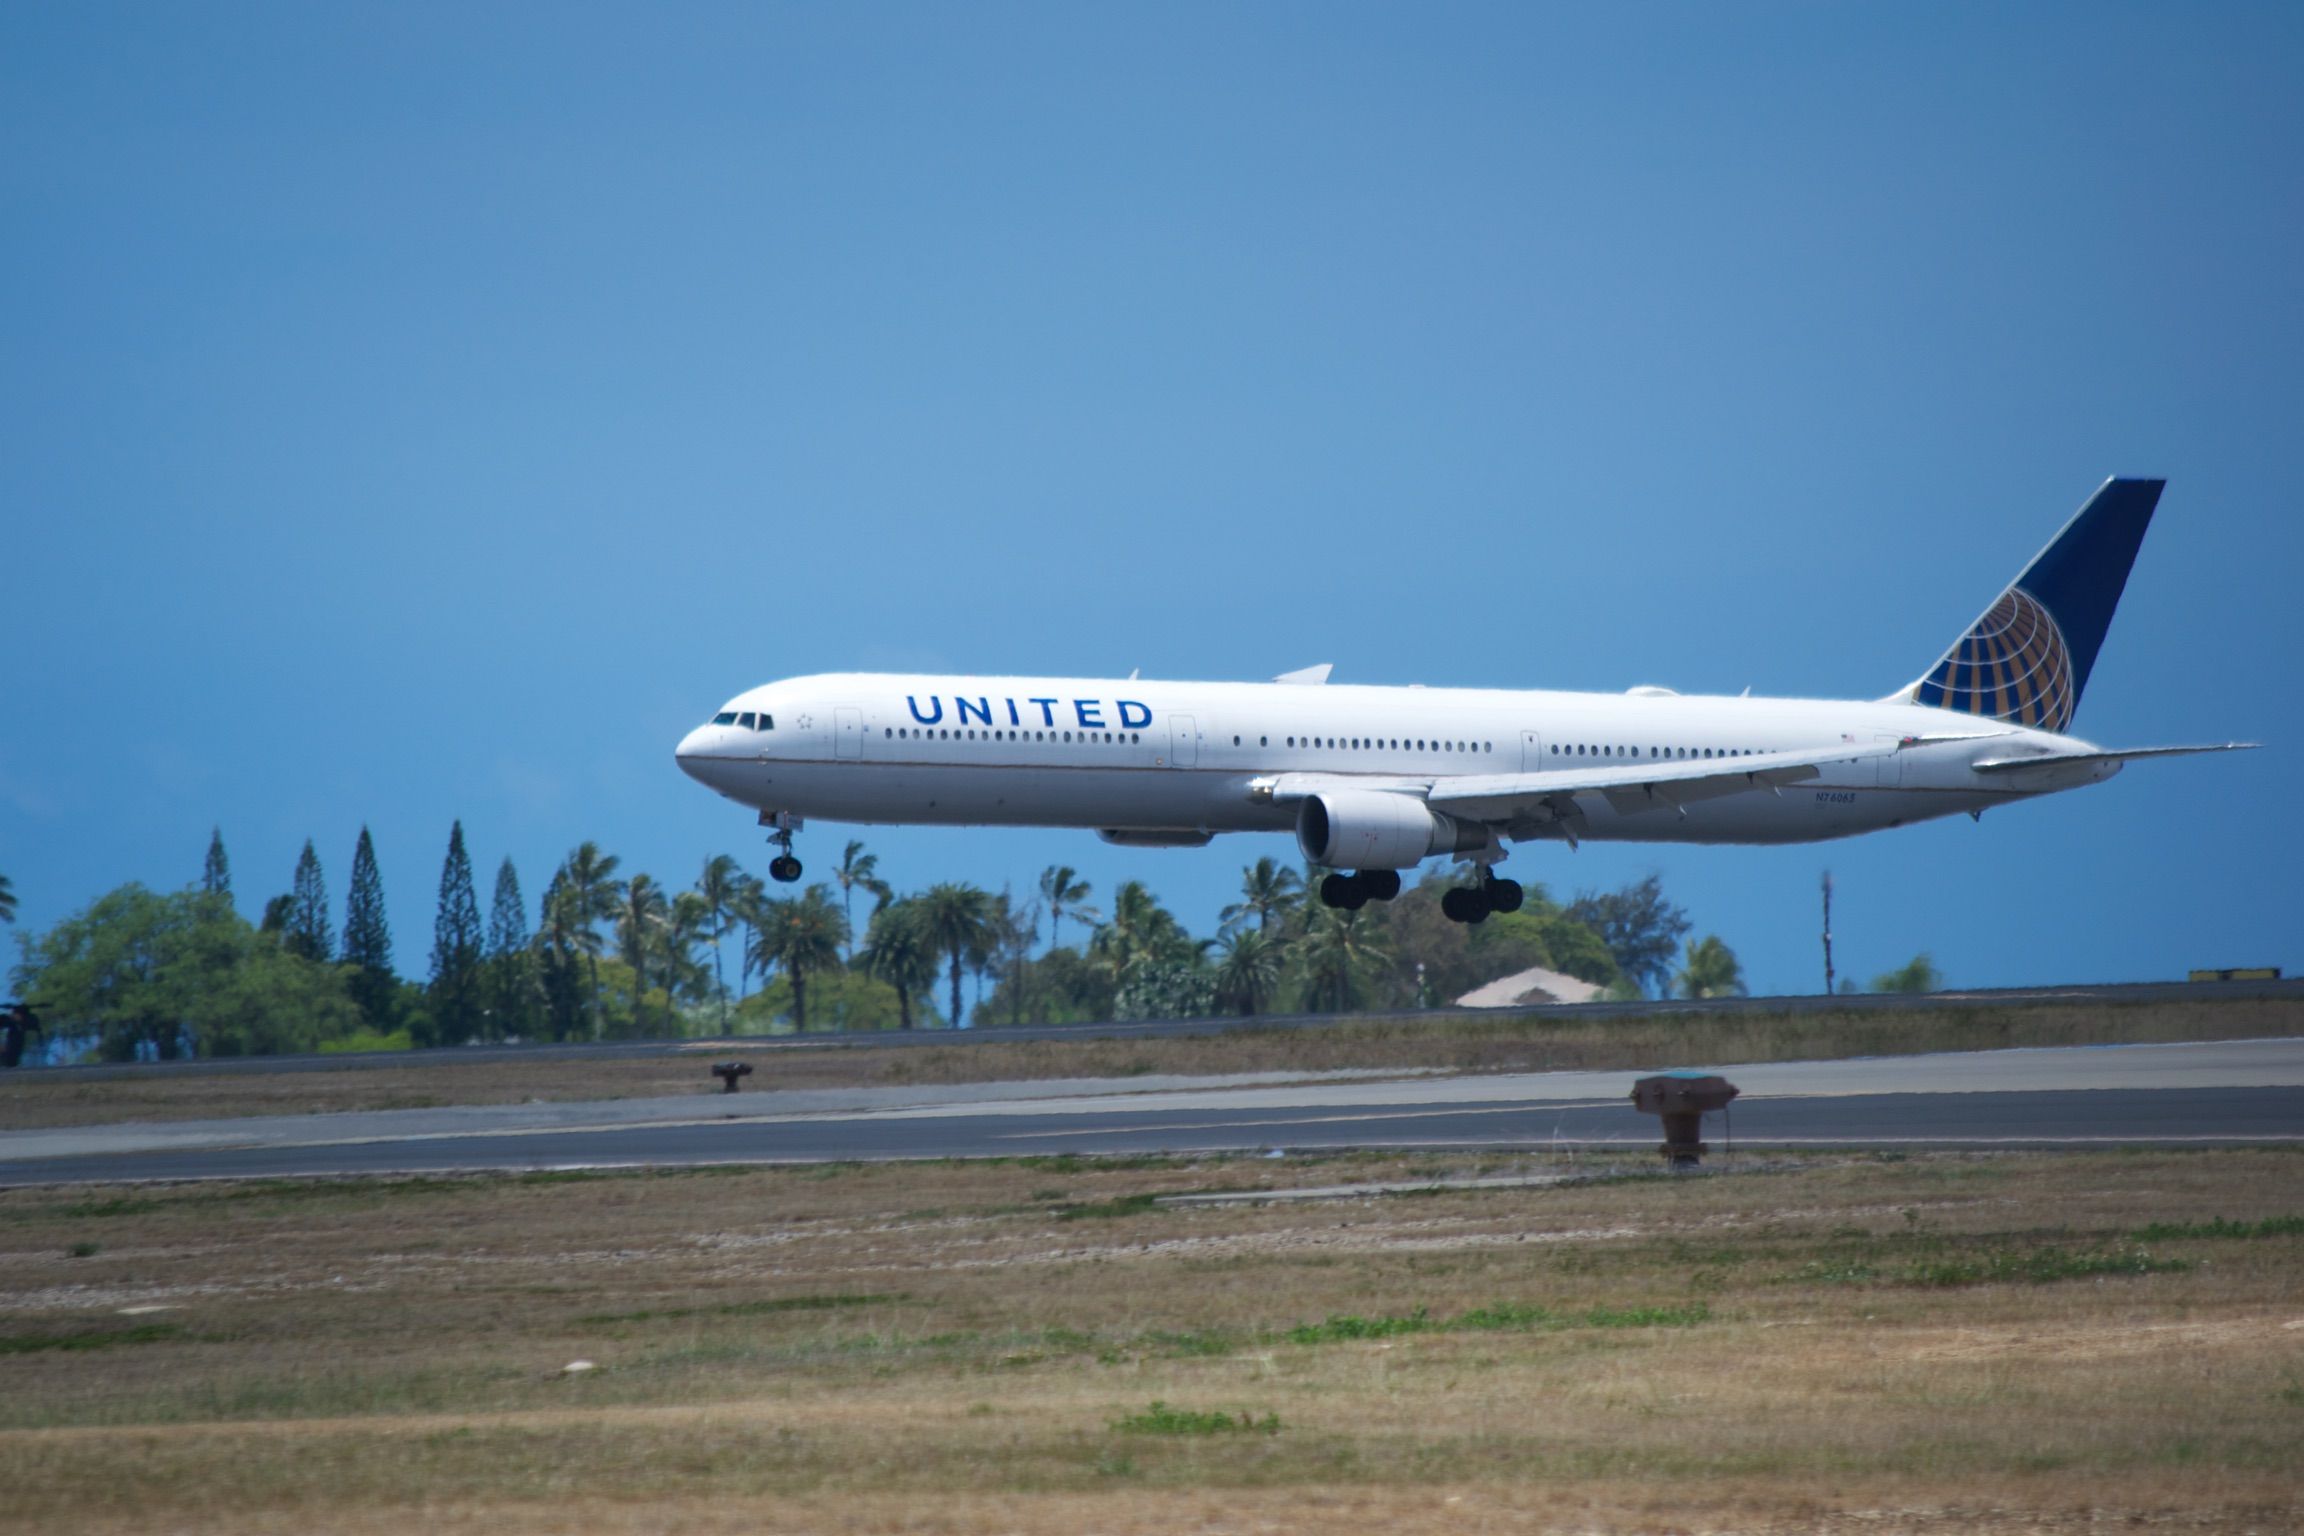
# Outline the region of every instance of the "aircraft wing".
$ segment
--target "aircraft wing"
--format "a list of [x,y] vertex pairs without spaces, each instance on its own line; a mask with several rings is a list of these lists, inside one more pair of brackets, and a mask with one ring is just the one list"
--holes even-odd
[[2169,746],[2013,756],[1977,760],[1970,765],[1975,771],[1983,773],[2009,772],[2031,768],[2105,762],[2125,762],[2140,759],[2257,749],[2261,743],[2242,742],[2235,743]]
[[1666,808],[1678,810],[1690,803],[1760,788],[1773,789],[1819,777],[1826,767],[1887,756],[1900,748],[1892,741],[1760,754],[1728,759],[1692,759],[1494,775],[1475,775],[1438,779],[1426,799],[1433,808],[1463,818],[1492,822],[1561,821],[1577,815],[1576,801],[1583,796],[1600,796],[1620,813]]
[[1269,799],[1284,803],[1325,792],[1353,790],[1412,794],[1424,799],[1432,808],[1463,819],[1500,824],[1515,835],[1531,835],[1536,825],[1579,820],[1578,797],[1599,795],[1621,813],[1664,808],[1679,810],[1689,803],[1764,787],[1774,789],[1820,776],[1825,767],[1890,755],[1900,747],[1892,741],[1714,759],[1685,759],[1504,774],[1387,777],[1318,773],[1284,773],[1269,781]]

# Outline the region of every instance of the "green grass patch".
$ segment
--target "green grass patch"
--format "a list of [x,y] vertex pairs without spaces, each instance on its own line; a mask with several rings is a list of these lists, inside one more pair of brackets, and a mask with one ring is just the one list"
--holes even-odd
[[2045,1284],[2077,1279],[2186,1272],[2191,1266],[2187,1260],[2156,1257],[2142,1248],[2084,1250],[2042,1247],[2026,1249],[2005,1248],[1965,1253],[1941,1253],[1899,1264],[1883,1264],[1856,1258],[1813,1261],[1784,1278],[1793,1283],[1858,1286],[1888,1285],[1927,1288],[1954,1288],[1993,1284]]
[[1702,1302],[1685,1305],[1668,1305],[1622,1308],[1597,1307],[1579,1311],[1560,1311],[1533,1304],[1505,1303],[1476,1308],[1449,1319],[1434,1318],[1422,1307],[1407,1315],[1366,1317],[1338,1315],[1288,1330],[1283,1336],[1289,1342],[1309,1345],[1376,1339],[1424,1333],[1556,1331],[1574,1329],[1626,1329],[1695,1326],[1711,1320],[1710,1308]]
[[1277,1414],[1268,1412],[1260,1420],[1247,1410],[1236,1414],[1218,1410],[1196,1410],[1177,1408],[1156,1399],[1145,1411],[1113,1420],[1111,1426],[1115,1432],[1180,1436],[1209,1436],[1229,1434],[1277,1434],[1282,1428]]
[[2229,1220],[2221,1218],[2201,1223],[2156,1223],[2137,1230],[2130,1236],[2138,1243],[2190,1240],[2241,1240],[2283,1236],[2304,1235],[2304,1216],[2289,1215],[2265,1218],[2254,1222]]
[[910,1299],[905,1293],[828,1293],[738,1302],[699,1307],[647,1309],[631,1312],[588,1314],[575,1320],[582,1326],[601,1326],[703,1317],[742,1317],[829,1310],[906,1302]]
[[149,1323],[121,1329],[75,1331],[71,1333],[0,1336],[0,1356],[28,1354],[52,1351],[79,1352],[163,1342],[180,1337],[183,1331],[181,1325],[169,1323]]

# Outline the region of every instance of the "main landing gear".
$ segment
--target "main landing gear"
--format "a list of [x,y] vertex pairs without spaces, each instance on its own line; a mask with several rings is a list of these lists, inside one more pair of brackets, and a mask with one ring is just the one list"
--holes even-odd
[[789,813],[764,813],[761,818],[761,823],[772,828],[768,841],[782,851],[768,865],[770,877],[780,883],[794,883],[802,877],[803,865],[793,854],[793,834],[802,824],[801,819]]
[[1514,880],[1495,876],[1492,870],[1483,868],[1479,885],[1453,887],[1444,894],[1441,902],[1443,914],[1452,921],[1468,924],[1479,924],[1492,913],[1509,913],[1519,910],[1524,900],[1523,887]]
[[1318,887],[1322,904],[1332,908],[1355,912],[1371,900],[1388,901],[1398,896],[1402,885],[1400,872],[1390,869],[1371,869],[1351,873],[1337,872],[1327,875]]

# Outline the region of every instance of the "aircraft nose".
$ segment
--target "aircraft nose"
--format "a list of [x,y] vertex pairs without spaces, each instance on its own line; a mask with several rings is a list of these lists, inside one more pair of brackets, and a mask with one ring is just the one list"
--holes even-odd
[[709,727],[697,727],[685,735],[675,749],[676,761],[683,771],[700,780],[708,754]]

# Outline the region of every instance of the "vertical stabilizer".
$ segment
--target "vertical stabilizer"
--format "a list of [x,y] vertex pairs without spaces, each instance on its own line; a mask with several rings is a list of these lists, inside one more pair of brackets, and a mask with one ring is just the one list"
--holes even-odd
[[1918,703],[2058,732],[2069,728],[2165,481],[2117,477],[2107,480],[2047,546],[1923,677],[1902,695]]

